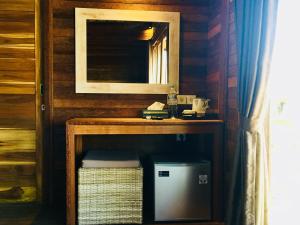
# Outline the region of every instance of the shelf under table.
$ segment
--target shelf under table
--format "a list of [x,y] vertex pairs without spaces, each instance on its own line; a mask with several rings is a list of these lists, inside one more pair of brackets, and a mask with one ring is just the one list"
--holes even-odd
[[141,134],[145,135],[158,134],[213,134],[212,153],[212,176],[213,174],[212,183],[213,188],[212,193],[212,222],[158,223],[145,222],[144,224],[154,224],[201,225],[223,225],[223,151],[223,120],[187,120],[175,119],[153,120],[148,120],[140,118],[77,118],[66,121],[66,144],[67,142],[66,157],[67,172],[66,189],[67,225],[76,225],[76,163],[82,152],[82,136],[87,135],[128,135]]

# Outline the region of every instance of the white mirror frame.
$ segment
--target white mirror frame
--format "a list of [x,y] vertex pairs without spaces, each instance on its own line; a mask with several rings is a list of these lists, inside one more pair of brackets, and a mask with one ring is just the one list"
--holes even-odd
[[[110,93],[133,94],[167,94],[171,86],[175,87],[178,93],[179,87],[179,48],[180,26],[180,12],[174,12],[145,11],[137,10],[127,10],[105,9],[77,8],[75,10],[75,40],[76,84],[75,83],[76,93]],[[169,80],[168,84],[157,84],[135,83],[113,83],[87,82],[87,20],[98,20],[121,21],[157,22],[169,23],[169,47]]]

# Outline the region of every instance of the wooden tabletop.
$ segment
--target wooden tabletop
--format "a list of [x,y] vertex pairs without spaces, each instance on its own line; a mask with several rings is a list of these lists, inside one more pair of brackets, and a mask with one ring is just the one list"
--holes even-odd
[[153,120],[149,119],[137,118],[75,118],[67,121],[67,125],[98,125],[111,124],[120,125],[124,124],[129,125],[174,125],[191,124],[189,125],[197,124],[218,123],[222,123],[225,121],[221,120],[209,120],[201,119],[193,120],[173,119]]

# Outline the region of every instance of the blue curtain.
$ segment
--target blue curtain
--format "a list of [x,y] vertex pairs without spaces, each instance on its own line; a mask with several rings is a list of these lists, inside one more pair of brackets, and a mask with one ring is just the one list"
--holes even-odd
[[269,169],[269,140],[267,124],[268,116],[268,103],[267,99],[268,87],[269,67],[272,54],[275,32],[278,0],[236,0],[234,3],[235,20],[236,24],[238,68],[237,76],[238,80],[238,107],[240,119],[240,123],[238,135],[238,143],[235,155],[229,200],[227,218],[227,224],[232,225],[268,225],[268,215]]

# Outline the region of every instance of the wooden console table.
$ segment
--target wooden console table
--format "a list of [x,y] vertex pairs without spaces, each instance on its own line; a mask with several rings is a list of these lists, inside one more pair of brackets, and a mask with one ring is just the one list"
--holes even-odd
[[213,134],[212,159],[212,184],[213,188],[212,193],[212,222],[203,222],[193,223],[191,224],[212,225],[221,225],[223,220],[223,120],[185,120],[175,119],[153,120],[147,120],[139,118],[77,118],[66,121],[66,137],[67,141],[66,158],[67,173],[66,187],[67,225],[75,225],[77,220],[77,211],[76,207],[77,203],[76,196],[77,196],[76,171],[78,164],[78,159],[82,152],[82,135],[104,135],[145,134],[143,135],[152,134]]

